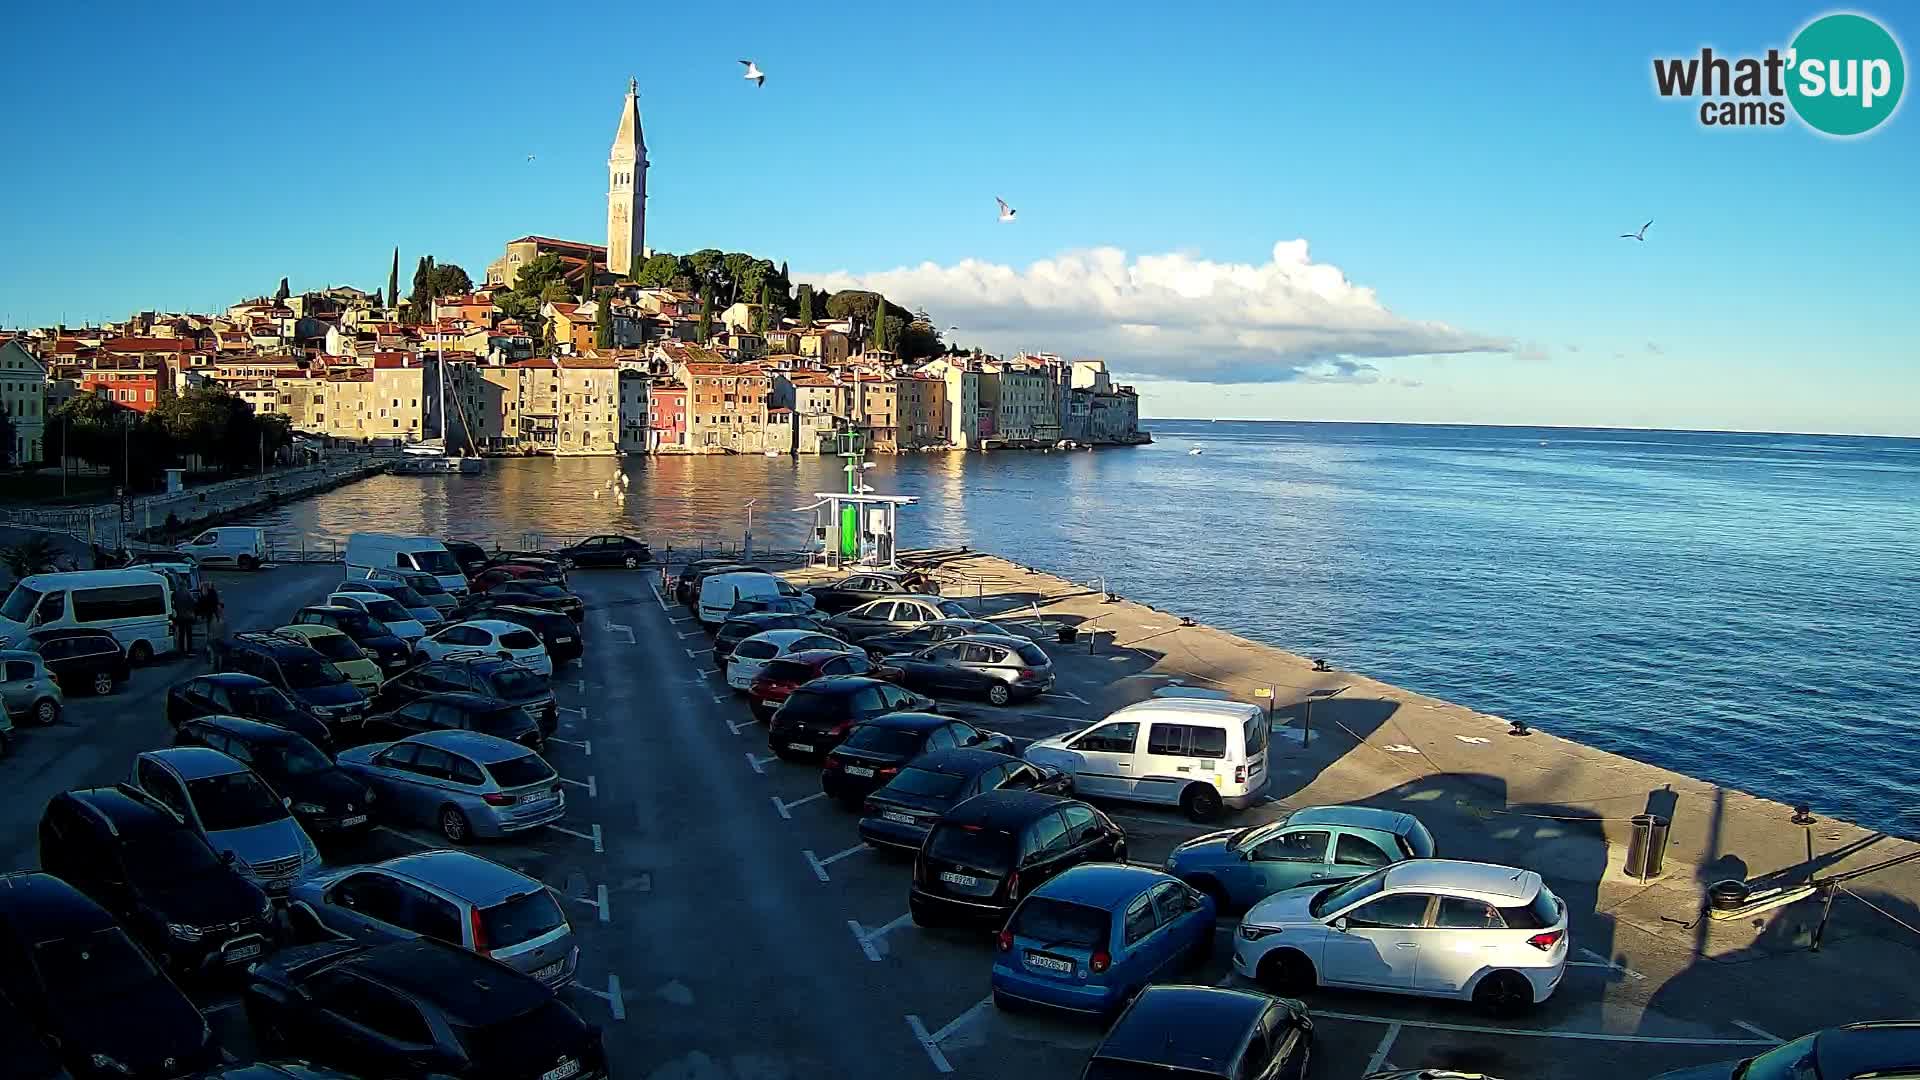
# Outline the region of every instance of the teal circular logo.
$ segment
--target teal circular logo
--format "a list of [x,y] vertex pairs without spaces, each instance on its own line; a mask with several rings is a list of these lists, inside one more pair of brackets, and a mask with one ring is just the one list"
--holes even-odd
[[1858,14],[1841,13],[1820,17],[1803,28],[1793,40],[1789,54],[1788,97],[1796,113],[1809,126],[1828,135],[1844,137],[1860,135],[1880,125],[1896,111],[1904,88],[1904,56],[1896,39],[1876,21]]

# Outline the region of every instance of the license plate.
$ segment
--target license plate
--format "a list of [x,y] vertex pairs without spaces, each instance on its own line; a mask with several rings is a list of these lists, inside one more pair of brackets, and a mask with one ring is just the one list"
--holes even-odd
[[230,963],[251,959],[260,955],[263,950],[263,945],[254,943],[232,949],[225,954],[225,960]]
[[815,747],[811,744],[789,743],[789,749],[799,752],[808,753],[815,751]]
[[975,876],[951,872],[942,872],[940,876],[942,880],[953,884],[970,887],[978,885],[978,880]]
[[848,766],[845,770],[848,775],[866,778],[869,778],[875,775],[874,769],[856,766]]
[[284,893],[289,889],[292,882],[292,877],[266,881],[262,886],[265,892],[274,893]]
[[541,1080],[565,1080],[578,1074],[581,1068],[578,1061],[569,1059],[563,1062],[557,1067],[542,1074]]
[[563,968],[565,961],[556,961],[533,971],[533,976],[538,979],[544,980],[558,975]]
[[368,820],[368,815],[356,815],[348,817],[342,818],[339,824],[343,827],[351,827],[365,824]]
[[881,817],[886,820],[909,825],[916,824],[916,820],[912,815],[894,812],[882,812]]
[[730,687],[742,689],[749,687],[752,681],[751,676],[743,675],[730,675],[727,681]]
[[1028,952],[1025,959],[1029,965],[1037,968],[1065,973],[1071,973],[1074,969],[1073,963],[1064,959]]

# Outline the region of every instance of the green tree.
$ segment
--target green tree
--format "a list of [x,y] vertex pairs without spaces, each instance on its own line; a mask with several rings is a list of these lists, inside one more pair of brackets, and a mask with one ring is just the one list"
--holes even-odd
[[814,324],[814,294],[813,287],[809,284],[802,284],[799,288],[799,324],[802,329],[811,329]]
[[680,273],[680,259],[674,255],[663,253],[657,253],[645,261],[634,274],[636,284],[648,288],[669,288]]
[[[398,249],[396,245],[393,251],[390,273],[387,285],[386,296],[393,299],[396,304],[399,293],[399,281],[398,272],[399,268]],[[376,299],[376,307],[380,306]]]
[[700,294],[701,307],[699,311],[696,332],[697,341],[704,345],[710,340],[713,312],[713,287],[709,284],[702,284]]
[[725,273],[724,264],[725,255],[717,249],[702,249],[682,258],[680,270],[681,275],[687,278],[697,286],[702,283],[717,285]]
[[943,354],[944,348],[938,332],[929,319],[917,317],[904,324],[895,340],[894,350],[901,361],[911,361],[935,357]]
[[430,297],[439,297],[468,294],[472,291],[473,283],[467,272],[457,264],[434,264],[429,276]]
[[597,275],[594,254],[589,250],[583,271],[579,296],[580,302],[585,303],[594,295]]
[[384,295],[381,289],[376,288],[373,293],[371,301],[372,307],[376,309],[380,309],[384,307],[383,297]]
[[876,294],[873,313],[870,317],[871,334],[869,342],[870,347],[877,350],[884,350],[888,348],[887,321],[885,300]]
[[611,289],[602,289],[598,292],[595,322],[595,344],[597,349],[605,350],[613,348],[613,329],[610,300],[612,293]]
[[0,565],[4,565],[16,580],[36,574],[50,572],[56,569],[57,550],[47,533],[27,533],[19,544],[0,550]]
[[12,464],[25,464],[24,462],[16,463],[12,460],[15,444],[15,429],[9,413],[5,409],[0,409],[0,466]]
[[284,301],[290,297],[290,291],[288,278],[283,277],[280,281],[274,296],[275,301]]
[[558,283],[562,290],[562,301],[566,298],[565,288],[566,266],[564,261],[558,254],[546,253],[535,257],[524,264],[514,284],[514,291],[528,297],[543,297],[549,285]]
[[758,298],[758,305],[754,314],[754,329],[756,333],[764,336],[773,324],[773,314],[771,282],[763,279],[761,283]]

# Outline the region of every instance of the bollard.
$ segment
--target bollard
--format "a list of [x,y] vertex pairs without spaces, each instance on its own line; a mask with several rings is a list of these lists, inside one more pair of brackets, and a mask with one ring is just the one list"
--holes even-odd
[[1650,814],[1638,814],[1630,818],[1631,830],[1625,864],[1625,873],[1642,881],[1661,875],[1664,862],[1664,851],[1668,841],[1670,823],[1667,818]]

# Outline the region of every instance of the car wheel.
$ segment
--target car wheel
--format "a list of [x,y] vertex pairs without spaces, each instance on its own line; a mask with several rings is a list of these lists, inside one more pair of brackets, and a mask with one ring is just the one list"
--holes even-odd
[[995,682],[988,691],[988,702],[997,707],[1003,707],[1009,704],[1011,700],[1011,689],[1005,684]]
[[237,564],[240,569],[246,571],[258,570],[260,563],[255,557],[250,554],[241,554],[237,560]]
[[1283,996],[1294,996],[1315,986],[1317,979],[1312,963],[1304,954],[1288,947],[1271,951],[1260,963],[1256,976],[1257,981],[1264,987]]
[[636,556],[629,554],[624,558],[623,563],[626,569],[631,570],[637,569],[639,565],[639,561]]
[[439,826],[442,833],[453,844],[466,844],[471,838],[471,826],[465,815],[458,807],[447,805],[442,808],[439,814]]
[[143,639],[134,642],[128,649],[128,660],[135,664],[144,664],[150,661],[154,654],[150,643]]
[[1203,823],[1212,821],[1219,817],[1222,807],[1220,796],[1210,784],[1193,784],[1182,794],[1181,807],[1190,820]]
[[1473,1003],[1482,1011],[1493,1016],[1511,1016],[1523,1012],[1534,1004],[1531,983],[1523,976],[1513,971],[1501,971],[1488,974],[1476,985],[1473,995]]
[[113,693],[115,681],[111,672],[97,672],[93,678],[92,686],[94,694],[103,696]]
[[43,699],[36,703],[33,712],[34,722],[40,726],[50,726],[58,720],[60,711],[59,705],[51,699]]

